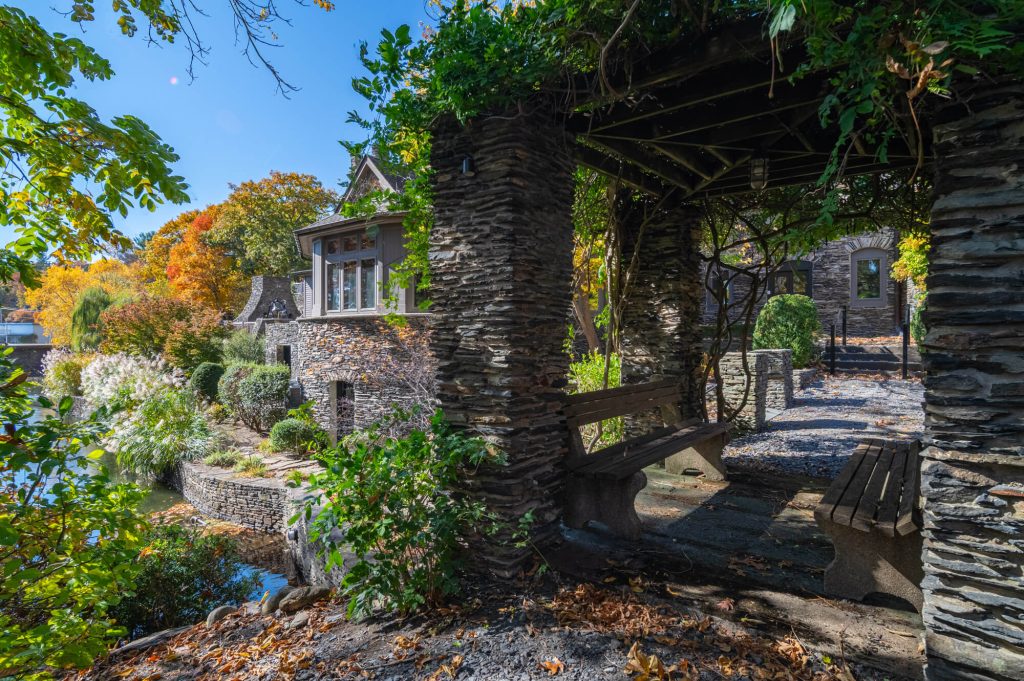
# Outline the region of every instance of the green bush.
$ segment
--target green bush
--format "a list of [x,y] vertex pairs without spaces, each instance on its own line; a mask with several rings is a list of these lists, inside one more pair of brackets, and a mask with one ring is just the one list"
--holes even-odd
[[314,429],[306,423],[296,418],[285,418],[274,425],[270,431],[270,451],[275,452],[289,452],[306,453],[306,444],[316,437]]
[[239,364],[229,366],[219,381],[218,389],[219,399],[235,417],[251,428],[259,432],[265,432],[285,415],[290,378],[290,372],[287,366],[277,365]]
[[137,570],[136,563],[146,525],[145,516],[138,508],[146,494],[134,484],[115,483],[90,453],[109,427],[94,415],[70,424],[63,420],[73,404],[68,397],[56,405],[43,397],[33,401],[27,394],[23,371],[8,360],[9,350],[0,350],[0,399],[5,435],[0,441],[0,560],[0,674],[9,679],[43,679],[58,675],[57,670],[87,667],[123,633],[111,619],[110,608],[131,594]]
[[[584,356],[577,362],[571,363],[569,372],[570,392],[574,394],[590,392],[604,389],[605,361],[603,353],[595,351]],[[600,437],[595,446],[607,446],[620,442],[624,434],[624,420],[621,416],[598,423],[590,424],[581,428],[581,435],[588,446],[598,434],[600,424]],[[607,388],[619,387],[621,383],[621,362],[618,354],[613,353],[609,356]]]
[[246,477],[265,477],[267,473],[266,465],[262,458],[256,455],[241,457],[231,470]]
[[214,444],[213,435],[205,419],[195,396],[188,390],[171,387],[162,387],[142,402],[128,417],[115,426],[114,439],[117,461],[121,467],[147,477],[159,477],[167,472],[179,462],[200,458],[206,455]]
[[820,330],[820,326],[814,302],[806,296],[793,294],[785,294],[771,297],[760,311],[756,321],[752,340],[754,349],[792,349],[793,368],[804,368],[813,360],[816,338]]
[[208,362],[203,362],[194,369],[190,378],[189,385],[195,393],[210,402],[216,400],[217,396],[218,383],[225,371],[224,366],[216,363]]
[[140,570],[132,597],[123,600],[111,610],[111,614],[134,638],[168,628],[193,624],[204,619],[207,613],[217,605],[243,603],[260,585],[259,575],[242,562],[236,544],[231,538],[220,535],[203,535],[193,530],[174,525],[155,526],[147,536],[148,544],[137,563]]
[[72,313],[71,324],[71,344],[74,351],[93,350],[98,348],[102,339],[101,315],[112,303],[111,298],[103,288],[94,285],[82,291],[77,300]]
[[916,344],[920,347],[922,344],[927,333],[927,328],[925,327],[924,320],[922,315],[926,314],[926,307],[927,297],[922,297],[912,312],[910,323],[910,333]]
[[243,329],[239,329],[232,332],[223,342],[223,360],[225,364],[261,364],[265,361],[264,346],[264,339]]
[[218,450],[206,456],[201,460],[203,464],[210,466],[225,468],[232,468],[242,460],[243,456],[239,451],[233,450]]
[[[489,454],[484,441],[453,431],[438,412],[431,420],[428,432],[416,428],[403,438],[371,437],[351,450],[342,446],[328,448],[315,457],[325,466],[325,471],[311,476],[305,516],[308,520],[316,508],[320,508],[310,527],[311,540],[323,542],[327,568],[345,570],[340,587],[348,599],[348,615],[358,617],[369,615],[376,607],[405,614],[440,602],[444,596],[458,592],[458,557],[464,554],[465,536],[493,527],[483,505],[451,492],[467,468],[476,468],[489,460],[501,463]],[[355,553],[355,562],[343,561],[341,547]]]

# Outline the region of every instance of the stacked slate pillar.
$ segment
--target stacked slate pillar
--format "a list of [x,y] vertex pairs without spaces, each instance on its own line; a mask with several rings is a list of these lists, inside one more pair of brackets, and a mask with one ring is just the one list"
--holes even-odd
[[934,129],[936,166],[926,321],[928,332],[924,345],[926,434],[922,480],[924,503],[924,610],[928,680],[991,679],[1002,681],[1024,678],[1024,122],[1024,88],[1017,82],[974,95],[967,108],[949,111]]
[[437,361],[438,399],[450,422],[480,435],[507,457],[507,466],[487,465],[463,481],[466,490],[506,522],[506,529],[496,536],[482,537],[473,551],[483,565],[498,575],[513,576],[530,556],[530,548],[518,547],[509,533],[531,512],[530,533],[535,544],[557,537],[563,476],[561,466],[569,436],[560,410],[568,372],[568,358],[562,347],[567,328],[566,313],[571,303],[573,166],[562,129],[543,111],[475,119],[464,125],[452,120],[442,121],[434,131],[432,154],[435,223],[430,240],[432,318],[431,349]]
[[[616,202],[616,218],[622,245],[621,280],[626,292],[621,321],[622,384],[634,384],[673,378],[680,383],[682,396],[678,417],[687,418],[700,414],[698,383],[702,353],[700,324],[702,285],[700,255],[701,211],[688,204],[667,204],[622,193]],[[626,433],[631,436],[644,434],[660,423],[661,414],[634,414],[626,418]]]

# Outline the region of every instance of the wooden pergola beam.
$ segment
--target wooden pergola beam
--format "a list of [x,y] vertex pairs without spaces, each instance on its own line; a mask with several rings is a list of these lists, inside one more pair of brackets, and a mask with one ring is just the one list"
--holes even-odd
[[600,173],[610,178],[618,180],[634,189],[659,198],[666,195],[671,189],[654,178],[635,170],[620,160],[615,159],[594,149],[577,144],[573,151],[573,157],[580,165]]
[[598,148],[606,150],[624,162],[688,192],[692,190],[695,179],[682,168],[663,159],[647,151],[639,145],[632,145],[615,140],[601,140],[589,139],[588,143]]

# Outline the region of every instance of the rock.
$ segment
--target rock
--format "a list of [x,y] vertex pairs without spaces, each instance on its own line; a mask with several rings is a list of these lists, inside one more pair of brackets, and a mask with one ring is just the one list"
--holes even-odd
[[175,636],[188,629],[188,626],[175,628],[161,631],[139,639],[130,642],[121,647],[114,650],[109,654],[109,659],[115,659],[129,652],[136,652],[148,649],[165,643]]
[[278,608],[282,600],[288,595],[296,589],[292,586],[285,586],[276,593],[263,602],[261,609],[261,613],[264,615],[269,615],[274,613]]
[[324,586],[309,586],[296,589],[287,594],[279,603],[279,609],[286,613],[294,613],[304,609],[316,602],[329,596],[331,592],[330,587]]
[[309,619],[309,615],[308,611],[303,610],[294,615],[285,625],[285,629],[287,630],[304,627],[308,624]]
[[247,601],[241,607],[240,605],[240,610],[246,615],[255,615],[260,614],[261,610],[261,604],[257,601]]
[[229,615],[237,611],[237,607],[229,605],[222,605],[212,610],[207,617],[206,622],[207,627],[211,627],[215,624]]

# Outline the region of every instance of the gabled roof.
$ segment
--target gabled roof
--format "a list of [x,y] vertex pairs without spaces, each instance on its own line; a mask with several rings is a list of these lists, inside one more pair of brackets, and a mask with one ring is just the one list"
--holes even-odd
[[407,178],[397,174],[384,172],[382,168],[383,164],[380,159],[367,155],[360,160],[353,172],[351,181],[343,198],[344,203],[357,199],[358,193],[367,181],[374,181],[379,184],[382,189],[401,193]]

